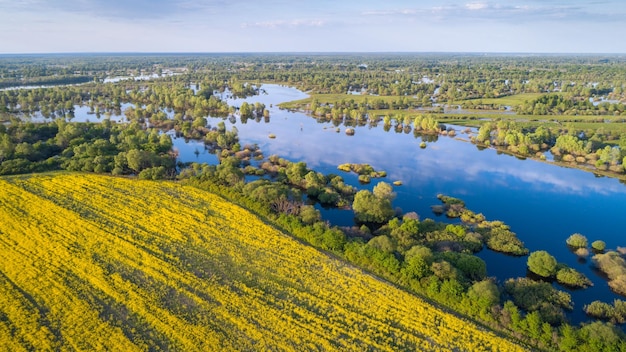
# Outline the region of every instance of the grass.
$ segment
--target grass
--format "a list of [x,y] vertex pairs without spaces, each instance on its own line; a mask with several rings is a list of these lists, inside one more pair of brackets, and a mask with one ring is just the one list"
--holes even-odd
[[[553,128],[560,128],[571,127],[577,130],[590,131],[600,130],[626,133],[626,123],[619,121],[622,117],[606,116],[579,116],[557,115],[523,115],[501,114],[437,114],[432,116],[440,122],[465,126],[478,127],[487,122],[502,120],[515,120],[520,126],[532,127],[545,126]],[[611,122],[604,122],[605,119]]]
[[389,103],[395,101],[406,98],[410,101],[415,101],[416,99],[410,96],[384,96],[364,95],[342,94],[328,94],[312,93],[310,97],[303,99],[279,104],[279,107],[286,109],[300,109],[304,107],[315,99],[321,104],[334,104],[342,100],[348,101],[352,100],[356,103],[361,103],[366,100],[370,101],[382,99],[384,101]]
[[273,228],[251,213],[211,193],[169,182],[144,181],[79,173],[51,173],[0,178],[0,343],[6,350],[118,350],[131,351],[154,350],[344,350],[348,351],[379,350],[485,350],[516,351],[522,348],[468,321],[438,309],[419,298],[299,242]]
[[456,104],[460,104],[464,102],[479,102],[483,104],[493,105],[514,106],[522,104],[526,101],[531,101],[537,99],[546,93],[522,93],[518,94],[496,98],[468,99],[468,100],[455,101]]

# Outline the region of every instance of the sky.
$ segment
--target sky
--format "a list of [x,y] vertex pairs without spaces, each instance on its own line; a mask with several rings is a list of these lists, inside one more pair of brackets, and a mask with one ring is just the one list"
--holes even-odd
[[0,0],[0,53],[129,52],[491,52],[514,53],[626,53],[626,0],[499,0],[491,1],[469,0],[427,0],[423,1],[379,0],[156,0]]

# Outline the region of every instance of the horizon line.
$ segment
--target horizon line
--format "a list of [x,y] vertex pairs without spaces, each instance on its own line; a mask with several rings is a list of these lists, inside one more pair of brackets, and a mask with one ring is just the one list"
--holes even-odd
[[510,52],[505,51],[501,52],[495,51],[216,51],[212,52],[204,51],[170,51],[108,51],[79,51],[73,52],[70,51],[66,52],[14,52],[0,53],[0,56],[43,56],[48,55],[52,56],[89,55],[223,55],[227,54],[244,55],[274,55],[278,54],[287,55],[348,55],[352,54],[385,55],[385,54],[406,55],[414,54],[421,55],[430,55],[434,54],[445,55],[513,55],[556,56],[624,56],[626,53],[594,52]]

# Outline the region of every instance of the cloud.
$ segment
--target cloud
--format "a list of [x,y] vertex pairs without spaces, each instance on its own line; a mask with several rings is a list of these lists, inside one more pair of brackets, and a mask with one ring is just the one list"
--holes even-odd
[[297,19],[293,20],[279,20],[269,21],[255,22],[251,23],[247,22],[242,23],[241,27],[244,28],[256,27],[265,28],[286,28],[309,27],[321,27],[325,25],[326,21],[318,19],[307,19],[309,20],[301,19]]
[[192,14],[200,10],[205,11],[212,8],[219,8],[227,5],[228,2],[219,0],[203,1],[194,2],[187,0],[73,0],[57,0],[53,1],[31,0],[12,1],[8,0],[0,0],[0,9],[5,9],[8,11],[15,11],[44,14],[52,12],[82,14],[95,18],[122,19],[144,19],[148,20],[155,19],[161,19],[175,15],[185,14]]
[[418,13],[419,11],[416,9],[398,9],[396,10],[370,10],[361,12],[361,15],[366,16],[380,16],[401,15],[413,15]]
[[579,21],[588,22],[607,21],[611,22],[622,21],[626,12],[623,4],[607,2],[602,5],[572,1],[564,3],[551,1],[547,2],[537,2],[525,0],[518,0],[513,3],[509,2],[505,3],[488,1],[458,2],[435,6],[429,5],[412,8],[390,8],[370,10],[365,10],[360,13],[364,16],[374,16],[394,18],[414,17],[415,19],[426,20],[432,19],[440,21],[447,21],[454,20],[456,24],[476,20],[507,23],[513,22],[520,23],[561,20],[566,21]]
[[481,10],[486,8],[489,6],[485,3],[468,3],[464,5],[466,6],[465,7],[470,10]]

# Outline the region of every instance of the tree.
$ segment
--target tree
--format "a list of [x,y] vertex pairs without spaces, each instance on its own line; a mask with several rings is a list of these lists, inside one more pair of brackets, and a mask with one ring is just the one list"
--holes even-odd
[[401,270],[402,275],[407,281],[411,279],[420,279],[427,276],[431,274],[430,267],[429,263],[421,256],[416,255],[404,261],[404,266]]
[[583,338],[588,346],[597,351],[613,351],[617,350],[617,346],[624,337],[624,334],[612,324],[597,321],[583,326],[579,331],[579,333]]
[[380,235],[382,236],[377,236],[372,239],[368,242],[368,246],[371,246],[380,250],[387,253],[391,253],[395,251],[396,245],[393,240],[389,237],[385,235]]
[[580,248],[587,247],[588,242],[586,237],[581,234],[577,233],[575,233],[568,237],[566,241],[567,245],[574,248]]
[[558,345],[560,351],[575,351],[579,346],[580,342],[578,336],[577,330],[575,330],[572,326],[568,324],[563,324],[560,329],[560,337]]
[[564,268],[557,271],[556,278],[559,283],[574,287],[583,287],[592,286],[593,284],[586,276],[572,268]]
[[389,183],[383,182],[379,182],[373,189],[373,193],[377,198],[382,199],[387,199],[391,202],[396,196],[395,192],[393,192],[393,188]]
[[336,228],[332,228],[325,231],[321,239],[321,244],[322,249],[329,250],[338,251],[342,251],[346,243],[346,236],[341,230]]
[[531,253],[527,261],[528,269],[532,272],[540,276],[545,277],[551,277],[555,275],[557,267],[557,262],[555,258],[546,251],[537,251]]
[[310,205],[303,205],[300,209],[300,217],[303,223],[308,224],[312,224],[320,220],[321,216],[319,210],[317,210],[314,206]]
[[252,108],[247,102],[243,102],[240,108],[240,116],[243,117],[251,117],[252,115]]
[[500,298],[500,293],[497,286],[493,281],[489,280],[485,280],[474,283],[468,290],[468,297],[474,301],[479,302],[479,306],[484,307],[490,307],[498,303]]
[[3,161],[12,157],[15,147],[11,141],[10,136],[7,134],[0,134],[0,163]]
[[297,162],[295,163],[290,163],[286,168],[285,172],[288,179],[290,183],[298,186],[302,186],[306,173],[307,175],[307,168],[306,163],[302,162]]
[[593,241],[591,245],[593,249],[599,252],[600,252],[604,251],[606,247],[606,243],[605,242],[600,240]]
[[357,221],[363,222],[384,223],[388,221],[394,215],[394,211],[392,208],[390,199],[386,198],[379,198],[374,194],[367,190],[360,190],[355,196],[353,203],[353,208]]
[[482,125],[478,132],[476,139],[479,142],[488,144],[490,139],[491,132],[493,127],[491,123],[487,123]]
[[192,127],[197,128],[205,127],[207,124],[207,119],[201,116],[199,116],[195,118],[192,124]]
[[126,153],[127,163],[128,161],[128,167],[136,172],[139,172],[145,168],[151,166],[151,159],[150,161],[152,155],[148,152],[141,150],[136,149],[132,149]]
[[140,179],[151,180],[156,180],[163,179],[165,176],[166,171],[165,167],[161,166],[157,167],[153,167],[147,168],[141,171],[138,176]]
[[460,256],[454,265],[465,274],[464,275],[468,277],[473,280],[483,279],[487,275],[486,263],[480,258],[476,256],[460,253]]

